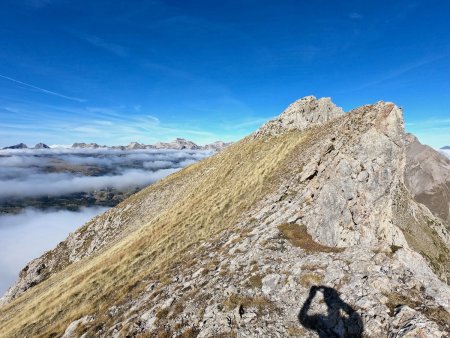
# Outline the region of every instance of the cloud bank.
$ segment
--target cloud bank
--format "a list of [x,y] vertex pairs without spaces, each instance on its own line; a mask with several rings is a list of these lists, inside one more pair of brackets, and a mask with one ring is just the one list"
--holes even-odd
[[125,151],[105,149],[88,149],[84,150],[76,149],[48,149],[44,150],[16,150],[0,151],[0,202],[9,198],[18,199],[28,197],[53,196],[60,196],[82,192],[88,192],[110,188],[122,191],[132,188],[142,187],[155,182],[201,159],[211,155],[211,151],[191,151],[159,150]]
[[93,217],[107,210],[107,208],[101,207],[92,207],[88,208],[82,208],[77,212],[61,210],[49,210],[45,211],[28,208],[19,214],[0,216],[0,294],[3,294],[7,289],[17,278],[20,270],[31,260],[41,255],[46,251],[50,250],[58,243],[66,238],[69,233],[73,231]]
[[449,159],[450,157],[450,149],[441,149],[439,150],[442,154],[446,155]]
[[[140,150],[78,149],[48,149],[38,150],[28,149],[26,150],[0,150],[0,205],[7,205],[15,200],[27,202],[26,198],[42,197],[69,196],[74,193],[90,192],[110,188],[122,191],[146,186],[180,169],[212,154],[212,151]],[[56,205],[50,205],[50,209],[42,210],[25,208],[18,214],[0,214],[0,294],[4,293],[9,286],[16,280],[20,271],[28,262],[54,247],[70,233],[93,217],[108,209],[104,207],[82,207],[77,211],[55,210]]]

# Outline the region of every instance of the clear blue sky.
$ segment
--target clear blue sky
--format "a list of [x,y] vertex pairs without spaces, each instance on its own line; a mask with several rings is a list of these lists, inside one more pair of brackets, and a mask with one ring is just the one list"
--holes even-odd
[[183,137],[202,143],[222,139],[226,141],[237,140],[254,130],[267,119],[279,114],[289,103],[305,95],[331,96],[336,104],[347,110],[380,100],[393,101],[404,108],[407,130],[416,133],[422,141],[436,147],[450,144],[450,1],[383,1],[273,1],[251,0],[221,1],[131,1],[3,0],[0,5],[0,146],[23,142],[29,143],[69,144],[75,141],[97,142],[103,144],[124,144],[135,140],[146,143]]

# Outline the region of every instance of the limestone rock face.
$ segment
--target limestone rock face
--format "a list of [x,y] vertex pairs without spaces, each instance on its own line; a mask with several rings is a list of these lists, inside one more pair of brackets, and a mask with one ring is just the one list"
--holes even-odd
[[313,125],[322,123],[344,114],[343,110],[335,105],[330,98],[322,98],[318,99],[313,96],[308,96],[294,102],[286,108],[281,115],[262,126],[256,133],[257,136],[270,134],[271,135],[278,135],[287,130],[295,129],[302,130]]
[[[448,227],[423,204],[417,202],[405,184],[405,167],[410,160],[407,155],[408,139],[404,132],[402,110],[392,103],[380,102],[355,109],[345,114],[329,100],[307,97],[294,103],[276,119],[270,121],[253,134],[216,155],[183,170],[140,192],[103,215],[93,219],[50,252],[29,264],[3,300],[8,305],[0,308],[0,330],[8,335],[32,336],[36,333],[68,337],[85,336],[118,337],[126,336],[269,337],[443,337],[450,334],[450,237]],[[28,311],[30,318],[24,319],[12,334],[15,313]],[[33,299],[48,299],[49,305],[44,312]],[[81,303],[83,312],[71,305]],[[59,318],[60,322],[52,324],[53,318]],[[81,280],[83,287],[72,283]]]
[[[327,131],[324,139],[313,144],[302,154],[302,159],[298,159],[303,169],[299,177],[292,176],[288,185],[298,192],[289,205],[274,216],[277,223],[286,222],[299,222],[305,224],[313,237],[321,243],[331,246],[375,245],[405,245],[405,240],[400,230],[392,225],[393,211],[392,201],[397,190],[403,184],[404,150],[403,139],[404,137],[402,111],[392,103],[380,102],[374,105],[361,107],[326,124],[316,127]],[[325,105],[325,113],[330,111],[329,105]],[[321,115],[320,109],[316,114]]]

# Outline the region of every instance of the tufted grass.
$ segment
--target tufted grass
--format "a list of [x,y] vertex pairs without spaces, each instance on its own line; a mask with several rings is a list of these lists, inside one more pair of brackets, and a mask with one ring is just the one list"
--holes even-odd
[[284,238],[288,240],[293,246],[299,247],[306,251],[311,253],[322,252],[330,253],[331,251],[336,253],[341,252],[345,249],[343,248],[325,246],[313,240],[311,235],[307,231],[306,226],[302,224],[294,224],[286,223],[278,226],[278,228]]

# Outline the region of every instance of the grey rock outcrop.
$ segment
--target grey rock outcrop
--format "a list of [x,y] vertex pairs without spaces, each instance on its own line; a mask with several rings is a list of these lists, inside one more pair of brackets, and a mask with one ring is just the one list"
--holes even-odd
[[330,98],[323,98],[317,99],[313,96],[308,96],[294,102],[290,105],[276,118],[266,123],[256,132],[256,136],[267,135],[279,135],[279,134],[291,129],[303,130],[314,125],[323,123],[340,116],[345,113],[342,108],[338,107],[332,102]]

